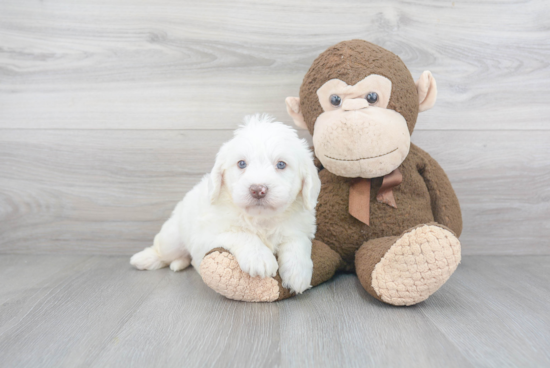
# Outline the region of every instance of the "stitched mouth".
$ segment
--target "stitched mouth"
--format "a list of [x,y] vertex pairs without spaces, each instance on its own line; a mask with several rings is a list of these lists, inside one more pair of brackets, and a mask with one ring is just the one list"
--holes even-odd
[[361,158],[355,159],[342,159],[331,157],[327,155],[324,156],[326,157],[334,160],[343,161],[358,161],[367,159],[371,159],[381,157],[392,153],[398,150],[398,148],[396,148],[386,153],[370,157]]

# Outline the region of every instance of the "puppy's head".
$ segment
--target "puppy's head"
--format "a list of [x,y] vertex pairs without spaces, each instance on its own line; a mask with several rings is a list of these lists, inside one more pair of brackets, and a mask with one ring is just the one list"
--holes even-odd
[[295,130],[281,123],[275,122],[267,114],[245,117],[245,124],[235,131],[233,139],[223,145],[217,155],[215,164],[210,177],[210,193],[212,204],[218,200],[221,191],[225,190],[229,193],[234,204],[250,215],[273,215],[283,212],[296,200],[300,200],[306,209],[311,210],[315,207],[320,188],[320,181],[307,142],[303,139],[299,139]]

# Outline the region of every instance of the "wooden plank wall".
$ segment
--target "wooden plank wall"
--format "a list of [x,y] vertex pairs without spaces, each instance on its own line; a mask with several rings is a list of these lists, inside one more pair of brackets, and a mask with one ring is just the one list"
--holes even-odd
[[372,41],[400,55],[416,79],[424,69],[431,70],[439,84],[438,104],[420,117],[412,140],[435,157],[447,171],[461,200],[465,223],[463,238],[463,254],[550,254],[550,2],[545,0],[451,1],[237,1],[116,0],[58,1],[3,0],[0,4],[0,253],[47,253],[128,254],[147,246],[177,201],[212,166],[216,150],[247,113],[266,112],[289,124],[283,101],[286,96],[297,95],[301,80],[315,57],[327,47],[342,40],[357,38]]

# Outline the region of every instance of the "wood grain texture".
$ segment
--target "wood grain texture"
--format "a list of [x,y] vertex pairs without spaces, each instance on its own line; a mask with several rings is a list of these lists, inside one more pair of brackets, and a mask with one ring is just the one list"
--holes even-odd
[[115,1],[93,0],[78,4],[67,0],[43,1],[5,0],[0,3],[0,128],[109,129],[218,129],[231,127],[233,121],[248,113],[267,112],[287,121],[283,98],[297,94],[303,76],[316,56],[329,46],[343,40],[356,38],[370,40],[398,54],[409,67],[415,79],[428,68],[437,79],[440,93],[436,107],[423,115],[416,129],[543,129],[550,130],[550,63],[550,2],[545,0],[467,1],[313,1],[180,1],[173,0]]
[[66,270],[70,265],[74,266],[79,264],[91,256],[82,256],[60,255],[48,255],[37,257],[10,255],[4,255],[0,256],[0,278],[2,281],[2,286],[0,289],[0,302],[2,313],[0,313],[0,326],[5,326],[9,318],[8,310],[12,304],[11,298],[21,298],[21,294],[26,293],[32,295],[36,290],[36,285],[56,278]]
[[445,170],[458,196],[463,214],[464,230],[460,238],[464,254],[550,254],[550,159],[549,136],[547,132],[513,132],[509,131],[495,132],[433,132],[418,132],[413,135],[413,142],[431,154]]
[[[3,130],[0,140],[0,253],[63,252],[77,254],[130,254],[148,246],[176,204],[213,165],[216,151],[224,141],[231,137],[231,131],[167,131],[163,130],[61,131]],[[422,131],[413,134],[413,141],[432,155],[448,173],[461,202],[464,220],[464,232],[461,238],[464,254],[550,254],[548,219],[550,215],[550,167],[548,143],[550,132]]]
[[[494,367],[514,366],[518,367],[541,366],[550,366],[550,314],[548,308],[550,301],[550,257],[467,257],[459,267],[458,277],[453,276],[445,286],[447,292],[438,293],[438,297],[427,303],[419,305],[419,309],[453,342],[468,360],[477,366]],[[482,364],[485,359],[490,360]]]
[[122,360],[132,367],[272,367],[280,366],[280,345],[279,308],[275,303],[240,303],[227,300],[207,287],[194,269],[190,268],[179,274],[169,273],[167,269],[160,271],[169,275],[158,285],[147,300],[134,314],[131,321],[117,333],[117,344],[110,344],[94,363],[97,367],[118,366]]
[[445,337],[437,327],[415,308],[397,308],[378,301],[367,294],[360,284],[355,275],[339,275],[328,283],[279,305],[281,318],[282,366],[295,367],[321,367],[325,366],[358,367],[473,367],[464,357],[461,351]]
[[[0,324],[0,367],[91,367],[120,366],[145,367],[335,367],[502,367],[506,366],[539,367],[550,365],[550,321],[547,309],[550,293],[550,256],[466,256],[451,280],[425,302],[413,307],[392,307],[375,300],[364,291],[354,275],[344,274],[297,297],[275,303],[245,303],[228,300],[208,289],[192,268],[176,274],[167,269],[149,272],[133,270],[128,263],[128,257],[65,257],[12,255],[0,257],[0,265],[11,263],[18,266],[0,272],[21,287],[17,293],[7,283],[0,283],[0,295],[12,294],[9,304],[1,303],[2,315],[7,311],[12,318]],[[47,279],[33,278],[35,264],[51,277]]]
[[[88,366],[105,346],[112,343],[118,330],[131,316],[151,291],[167,274],[158,273],[148,275],[128,272],[128,260],[103,257],[91,257],[77,265],[70,263],[66,264],[65,269],[54,277],[35,286],[35,290],[24,290],[18,299],[12,298],[12,304],[7,310],[11,317],[7,324],[0,325],[0,360],[2,366],[26,366],[63,367]],[[32,265],[20,268],[23,276]]]

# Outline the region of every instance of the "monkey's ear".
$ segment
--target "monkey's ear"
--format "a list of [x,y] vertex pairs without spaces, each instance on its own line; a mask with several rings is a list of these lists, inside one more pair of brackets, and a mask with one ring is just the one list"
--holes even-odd
[[300,110],[300,101],[299,97],[287,97],[285,100],[288,114],[290,115],[294,122],[296,126],[303,129],[307,129],[307,125],[302,114]]
[[437,87],[435,79],[432,75],[430,71],[424,71],[416,83],[417,90],[419,99],[419,112],[422,112],[428,110],[433,107],[436,101],[437,93]]

